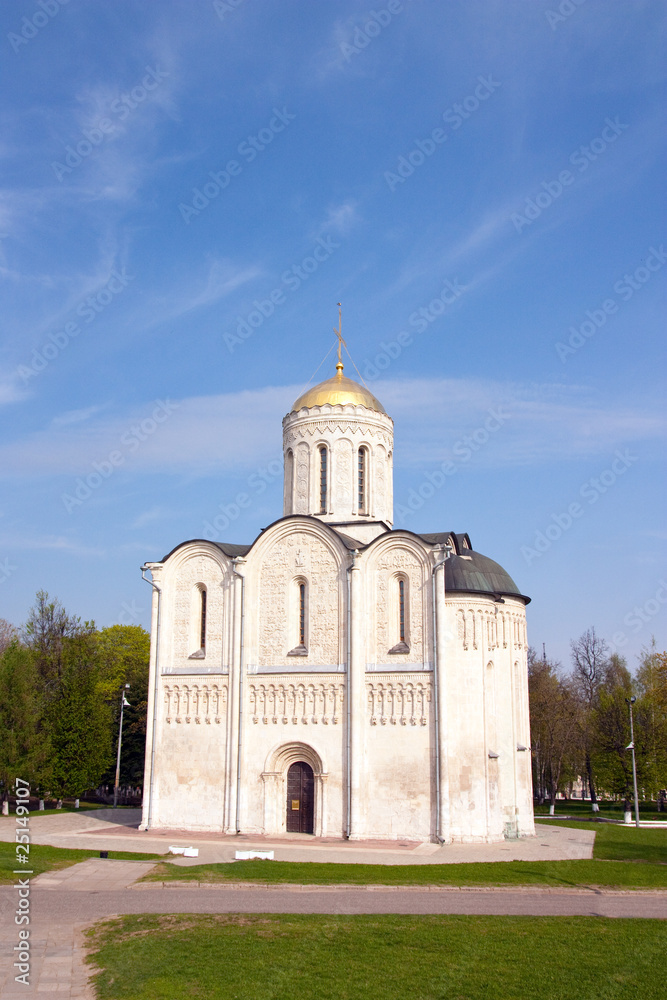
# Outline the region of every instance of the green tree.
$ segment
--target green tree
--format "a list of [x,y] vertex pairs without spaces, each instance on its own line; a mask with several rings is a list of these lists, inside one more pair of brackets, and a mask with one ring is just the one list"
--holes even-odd
[[18,777],[28,781],[34,789],[43,789],[49,782],[50,744],[43,722],[43,699],[34,657],[15,637],[0,657],[0,781],[5,800]]
[[67,794],[78,797],[89,789],[97,787],[113,756],[112,727],[112,709],[104,697],[105,689],[103,673],[96,658],[95,635],[81,634],[64,638],[60,652],[60,674],[58,684],[58,697],[50,699],[46,714],[52,743],[52,791],[61,797]]
[[[613,653],[603,673],[595,705],[591,714],[591,728],[593,736],[590,748],[592,765],[599,787],[609,793],[622,796],[629,800],[632,796],[632,756],[627,747],[630,742],[629,711],[627,701],[633,694],[632,678],[623,657]],[[644,756],[636,751],[638,777]],[[641,744],[635,724],[635,745]]]
[[[97,644],[104,681],[106,695],[111,701],[113,744],[117,748],[120,707],[120,692],[126,683],[131,684],[127,696],[130,706],[124,713],[120,776],[121,782],[141,786],[143,782],[145,753],[150,636],[141,626],[114,625],[98,632]],[[115,773],[115,763],[105,774],[102,781],[112,783]]]
[[94,630],[94,622],[81,622],[80,618],[68,614],[57,598],[50,600],[47,591],[39,590],[36,595],[35,605],[31,609],[23,631],[23,641],[34,652],[38,671],[41,677],[46,697],[57,697],[63,672],[64,652],[67,640],[79,636],[92,634]]
[[636,743],[642,750],[644,758],[643,777],[647,795],[652,799],[656,798],[660,789],[667,787],[667,652],[658,653],[654,639],[649,647],[642,648],[639,666],[636,676],[637,701],[635,707],[635,717]]
[[13,640],[18,638],[18,632],[14,625],[13,625],[4,618],[0,618],[0,653],[1,655]]
[[555,806],[556,795],[576,774],[578,747],[577,702],[568,684],[558,676],[558,664],[537,658],[531,649],[529,657],[529,698],[534,787],[539,801],[549,798],[551,805]]

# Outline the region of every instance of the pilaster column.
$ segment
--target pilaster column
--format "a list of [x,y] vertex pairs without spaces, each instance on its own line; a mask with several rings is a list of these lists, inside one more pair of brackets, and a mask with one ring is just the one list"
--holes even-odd
[[[155,770],[157,761],[156,748],[153,742],[158,743],[158,734],[156,720],[160,710],[159,701],[162,683],[160,674],[159,649],[160,604],[161,596],[160,588],[152,582],[151,635],[149,659],[149,683],[147,697],[146,741],[145,754],[144,793],[142,805],[142,819],[138,830],[144,831],[150,828],[155,808],[154,791],[156,780]],[[152,576],[159,576],[157,570],[152,570]]]
[[365,739],[366,705],[365,648],[363,638],[364,608],[362,573],[358,565],[355,553],[355,561],[350,571],[350,656],[348,666],[348,688],[350,727],[350,783],[351,787],[349,840],[361,839],[364,833],[363,804],[366,792],[365,781]]
[[435,833],[448,844],[451,840],[450,825],[449,777],[449,728],[447,686],[445,575],[444,561],[435,569],[435,638],[437,679],[438,717],[439,721],[438,732],[439,797],[438,808],[439,822],[440,829]]
[[227,806],[225,832],[229,834],[236,834],[237,803],[239,792],[238,772],[239,768],[239,710],[241,694],[241,685],[242,595],[243,578],[235,573],[233,585],[233,597],[232,606],[233,610],[232,643],[229,682],[228,709],[228,767]]

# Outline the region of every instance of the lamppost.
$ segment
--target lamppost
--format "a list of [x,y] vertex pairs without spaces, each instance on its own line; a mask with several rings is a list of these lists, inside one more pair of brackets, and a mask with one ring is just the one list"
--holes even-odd
[[122,738],[123,721],[124,707],[130,707],[130,703],[126,700],[125,691],[130,688],[130,684],[125,684],[121,692],[121,705],[119,731],[116,768],[114,790],[113,808],[117,808],[118,791],[119,787],[120,765]]
[[639,810],[637,784],[634,737],[632,705],[635,703],[637,697],[633,696],[630,698],[626,698],[625,700],[629,707],[630,721],[631,741],[626,749],[631,749],[632,753],[632,761],[635,809],[635,825],[638,829],[640,825],[639,816]]

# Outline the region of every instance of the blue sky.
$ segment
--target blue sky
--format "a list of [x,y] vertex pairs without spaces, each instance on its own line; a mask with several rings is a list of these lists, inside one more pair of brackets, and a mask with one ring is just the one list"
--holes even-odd
[[[635,665],[637,652],[652,637],[665,649],[664,374],[665,205],[661,182],[665,9],[659,2],[436,0],[319,3],[255,0],[166,0],[162,3],[20,0],[2,8],[0,254],[3,300],[0,357],[0,617],[23,622],[38,587],[58,596],[70,611],[102,624],[148,624],[149,593],[138,567],[219,524],[219,539],[247,543],[282,513],[281,419],[327,353],[342,300],[344,334],[357,367],[395,421],[395,524],[418,531],[469,531],[474,547],[500,562],[530,597],[529,640],[568,665],[570,640],[592,625]],[[314,380],[333,374],[331,355]]]

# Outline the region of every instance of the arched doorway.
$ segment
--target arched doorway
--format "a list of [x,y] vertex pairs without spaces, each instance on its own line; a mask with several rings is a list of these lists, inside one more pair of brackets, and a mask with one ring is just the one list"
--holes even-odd
[[287,775],[286,832],[292,832],[314,834],[314,773],[312,767],[304,761],[295,761],[289,768]]
[[[326,787],[328,775],[324,761],[320,753],[307,743],[295,741],[276,745],[267,756],[264,770],[261,775],[264,785],[264,833],[277,834],[293,832],[303,829],[318,837],[326,836],[328,828],[327,819]],[[314,776],[310,799],[312,806],[310,824],[301,825],[301,780],[297,794],[293,798],[299,800],[299,809],[292,810],[292,796],[288,793],[288,774],[293,764],[304,765],[311,770],[305,774]],[[297,827],[293,813],[299,814],[299,823]]]

